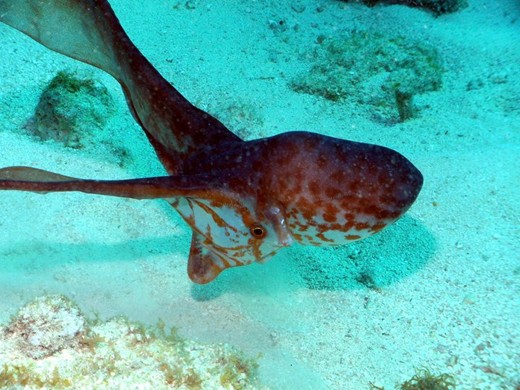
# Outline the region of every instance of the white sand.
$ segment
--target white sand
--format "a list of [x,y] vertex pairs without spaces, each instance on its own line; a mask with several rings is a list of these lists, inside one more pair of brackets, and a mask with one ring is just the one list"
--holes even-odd
[[[307,7],[301,14],[279,1],[214,2],[194,0],[195,10],[174,10],[175,1],[112,0],[113,7],[136,44],[177,88],[201,108],[226,116],[225,108],[237,104],[253,106],[259,119],[251,130],[252,138],[299,128],[389,146],[401,152],[421,169],[426,183],[418,200],[403,219],[377,236],[344,248],[329,249],[295,247],[278,254],[271,262],[227,271],[215,282],[205,287],[192,285],[185,272],[190,236],[189,228],[165,202],[124,200],[76,194],[0,193],[0,321],[5,322],[25,302],[44,293],[63,293],[75,300],[85,313],[97,312],[104,318],[119,314],[151,324],[162,318],[168,326],[178,326],[182,335],[203,341],[230,343],[253,355],[263,352],[260,367],[261,380],[277,389],[367,389],[370,382],[389,388],[413,375],[416,366],[455,375],[459,389],[512,389],[520,383],[520,306],[519,302],[520,238],[520,6],[516,0],[470,0],[471,6],[462,12],[437,18],[423,11],[396,6],[370,9],[330,0],[291,2]],[[369,28],[425,40],[439,48],[447,69],[442,90],[416,99],[422,116],[402,125],[382,126],[370,121],[364,113],[350,111],[347,106],[292,92],[286,85],[291,76],[307,66],[297,56],[321,34],[336,34],[356,28]],[[152,150],[131,117],[116,83],[95,69],[89,71],[106,84],[117,101],[118,113],[107,130],[129,150],[134,162],[122,169],[104,147],[75,151],[51,142],[41,144],[20,129],[32,114],[42,89],[58,70],[88,68],[42,47],[19,33],[0,24],[0,166],[29,165],[85,178],[124,178],[164,174]],[[379,289],[369,289],[355,281],[361,272],[371,275]],[[285,32],[274,33],[268,22],[283,19],[290,28]],[[467,83],[479,80],[483,86],[467,92]],[[325,6],[324,12],[315,12],[317,2]]]

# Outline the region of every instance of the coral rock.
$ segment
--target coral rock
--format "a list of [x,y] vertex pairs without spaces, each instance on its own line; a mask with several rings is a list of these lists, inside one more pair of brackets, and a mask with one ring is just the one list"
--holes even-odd
[[58,294],[39,298],[23,307],[9,325],[6,330],[6,334],[16,340],[20,350],[29,357],[38,359],[52,355],[66,348],[76,347],[79,343],[79,336],[86,332],[86,322],[78,307],[66,298]]

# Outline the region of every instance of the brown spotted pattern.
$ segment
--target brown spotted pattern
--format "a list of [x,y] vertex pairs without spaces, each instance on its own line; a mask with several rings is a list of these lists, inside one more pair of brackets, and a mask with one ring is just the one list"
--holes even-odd
[[75,191],[140,199],[165,198],[177,210],[193,230],[187,271],[195,283],[209,283],[224,269],[267,260],[279,250],[295,241],[309,245],[338,245],[361,239],[377,232],[400,217],[414,202],[422,186],[422,174],[398,152],[379,146],[347,141],[307,132],[291,132],[247,142],[243,141],[212,116],[194,106],[162,76],[134,45],[121,26],[107,0],[2,0],[0,4],[0,21],[21,31],[52,50],[95,66],[109,73],[120,82],[131,112],[144,131],[170,176],[118,181],[81,180],[28,167],[11,167],[0,170],[0,190],[18,190],[40,192]]
[[[265,261],[279,250],[295,241],[308,245],[339,245],[364,238],[377,232],[400,217],[411,205],[416,198],[422,185],[422,175],[407,159],[393,150],[379,146],[347,141],[306,132],[292,132],[236,145],[219,154],[198,156],[186,162],[184,172],[215,171],[214,182],[207,185],[221,188],[220,195],[209,200],[189,199],[173,204],[201,238],[201,244],[215,257],[213,261],[217,266],[210,271],[213,278],[225,268]],[[251,234],[253,226],[261,226],[263,235],[256,237]]]

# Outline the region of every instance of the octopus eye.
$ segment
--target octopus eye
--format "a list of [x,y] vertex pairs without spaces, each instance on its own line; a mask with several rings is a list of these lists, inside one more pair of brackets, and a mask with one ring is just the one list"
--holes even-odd
[[252,227],[251,226],[250,231],[251,235],[256,238],[264,238],[266,234],[265,228],[259,225],[256,225]]

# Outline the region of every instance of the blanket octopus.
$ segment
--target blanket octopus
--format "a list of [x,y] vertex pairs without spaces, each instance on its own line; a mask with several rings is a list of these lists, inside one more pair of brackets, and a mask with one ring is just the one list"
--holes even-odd
[[399,153],[386,147],[344,140],[304,131],[287,132],[270,137],[247,141],[240,139],[215,118],[191,104],[168,82],[140,52],[124,31],[107,0],[0,0],[0,21],[26,34],[49,49],[97,67],[113,76],[121,85],[132,115],[142,128],[167,172],[168,176],[109,181],[79,179],[29,167],[8,167],[0,170],[0,189],[38,192],[77,191],[95,194],[141,199],[162,198],[173,206],[192,229],[192,240],[188,263],[188,274],[193,282],[202,284],[212,281],[225,269],[268,260],[279,250],[296,242],[306,245],[339,245],[364,238],[381,230],[404,214],[416,199],[423,183],[422,175],[412,163]]

